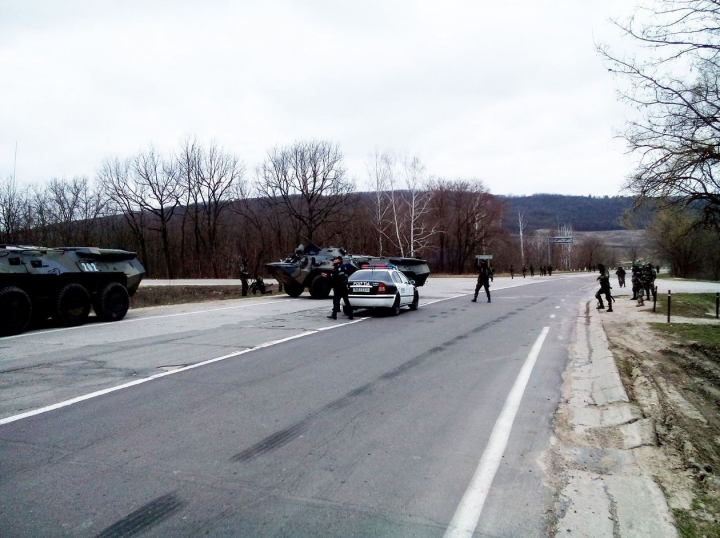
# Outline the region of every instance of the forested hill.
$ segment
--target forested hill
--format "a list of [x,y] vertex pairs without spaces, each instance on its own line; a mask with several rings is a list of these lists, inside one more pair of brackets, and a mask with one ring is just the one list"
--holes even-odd
[[[525,232],[531,232],[537,229],[555,229],[559,226],[567,225],[577,231],[600,231],[624,229],[620,222],[623,213],[632,207],[633,198],[625,196],[604,197],[582,196],[570,196],[551,194],[536,194],[529,196],[499,196],[506,204],[504,227],[514,233],[518,233],[518,211],[522,214],[526,224]],[[633,214],[633,224],[638,227],[644,227],[649,221],[651,215],[647,211]]]

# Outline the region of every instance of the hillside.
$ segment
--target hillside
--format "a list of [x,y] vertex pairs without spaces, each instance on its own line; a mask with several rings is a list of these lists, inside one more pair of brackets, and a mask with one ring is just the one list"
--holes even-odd
[[[532,232],[538,229],[555,229],[559,226],[568,225],[574,230],[583,231],[604,231],[625,229],[620,223],[623,213],[631,208],[634,198],[625,196],[604,197],[584,196],[570,196],[551,194],[537,194],[529,196],[499,196],[507,205],[505,227],[513,233],[518,233],[518,212],[522,213],[527,224],[525,232]],[[633,213],[633,223],[635,227],[644,228],[651,218],[651,214],[647,211]]]

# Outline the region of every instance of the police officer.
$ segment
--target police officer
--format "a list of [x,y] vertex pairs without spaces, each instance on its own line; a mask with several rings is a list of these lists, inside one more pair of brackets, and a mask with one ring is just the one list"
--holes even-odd
[[511,279],[514,279],[514,266],[512,263],[509,268],[510,276],[511,274]]
[[[350,307],[348,296],[348,275],[345,268],[342,263],[342,256],[337,256],[332,260],[333,268],[333,272],[329,275],[333,289],[333,312],[327,317],[331,319],[337,319],[337,313],[341,311],[340,304],[342,298],[346,305]],[[348,316],[351,321],[353,318],[353,314],[350,308]]]
[[529,268],[531,277],[534,277],[534,266],[531,264]]
[[547,268],[547,274],[548,276],[552,276],[552,272],[553,268],[552,265],[548,265]]
[[523,278],[527,278],[526,277],[527,270],[525,264],[523,264],[521,271],[522,271],[523,277]]
[[597,279],[600,283],[600,289],[596,292],[595,296],[599,303],[596,309],[604,309],[605,307],[603,303],[602,296],[604,294],[608,303],[608,307],[607,312],[613,312],[612,305],[613,299],[610,290],[611,289],[610,282],[610,274],[603,264],[598,264],[598,270],[600,275]]
[[486,260],[481,260],[480,264],[478,268],[479,273],[478,276],[475,290],[474,297],[471,301],[473,302],[477,302],[477,297],[479,292],[482,287],[484,287],[487,297],[487,302],[490,303],[491,301],[491,297],[489,289],[491,273]]

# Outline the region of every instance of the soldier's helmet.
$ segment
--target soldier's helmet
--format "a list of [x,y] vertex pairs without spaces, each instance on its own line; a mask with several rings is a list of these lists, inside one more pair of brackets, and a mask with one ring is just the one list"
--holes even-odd
[[336,256],[331,260],[333,264],[336,262],[342,262],[342,257],[340,256]]

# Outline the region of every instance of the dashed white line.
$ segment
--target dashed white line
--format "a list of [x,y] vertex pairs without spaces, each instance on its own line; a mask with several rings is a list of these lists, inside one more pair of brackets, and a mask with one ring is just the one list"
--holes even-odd
[[532,348],[506,400],[502,410],[493,428],[487,445],[474,475],[445,533],[444,538],[472,538],[478,523],[487,495],[496,472],[499,466],[510,435],[513,423],[528,381],[544,341],[549,331],[549,327],[544,327]]
[[555,314],[551,314],[550,317],[552,319],[556,317],[556,316]]

